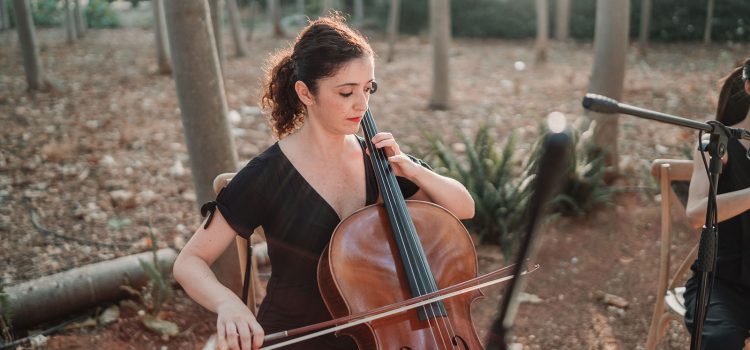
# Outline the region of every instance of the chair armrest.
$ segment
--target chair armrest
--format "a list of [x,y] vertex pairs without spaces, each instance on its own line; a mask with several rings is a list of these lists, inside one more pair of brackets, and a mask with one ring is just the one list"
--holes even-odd
[[693,161],[689,160],[665,159],[657,159],[652,162],[651,171],[651,175],[659,182],[661,173],[660,169],[663,164],[669,164],[670,168],[670,181],[688,181],[692,178]]
[[217,175],[213,182],[213,188],[215,193],[218,194],[222,188],[226,186],[236,174],[237,173],[224,173]]

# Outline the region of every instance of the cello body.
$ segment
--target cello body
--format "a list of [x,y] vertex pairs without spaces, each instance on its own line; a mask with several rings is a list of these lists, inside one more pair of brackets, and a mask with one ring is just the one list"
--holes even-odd
[[[337,318],[373,309],[411,298],[414,294],[410,288],[406,274],[410,266],[404,266],[384,204],[374,204],[359,210],[341,222],[334,232],[330,243],[319,260],[318,271],[318,281],[321,294],[333,318]],[[427,317],[420,316],[417,310],[412,310],[343,330],[336,333],[352,336],[360,349],[415,349],[484,349],[471,320],[471,303],[483,296],[479,290],[444,300],[444,313],[438,312],[439,308],[427,306]],[[476,253],[470,236],[458,218],[442,207],[428,202],[408,200],[406,204],[437,287],[441,289],[476,277],[478,273]]]

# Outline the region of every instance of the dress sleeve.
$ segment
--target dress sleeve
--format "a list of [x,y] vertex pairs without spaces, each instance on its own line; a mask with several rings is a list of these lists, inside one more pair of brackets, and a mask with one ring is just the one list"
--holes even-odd
[[232,178],[228,185],[220,191],[215,201],[205,203],[201,209],[202,216],[209,215],[204,228],[209,226],[213,217],[214,211],[218,208],[230,226],[241,236],[248,239],[256,227],[262,225],[262,220],[265,216],[266,205],[264,205],[263,178],[262,179],[263,162],[256,158],[252,160]]
[[[398,184],[403,195],[405,199],[407,199],[412,196],[418,192],[419,188],[416,184],[406,178],[397,176]],[[422,160],[411,155],[407,154],[410,159],[416,163],[432,171],[432,169],[427,163]]]

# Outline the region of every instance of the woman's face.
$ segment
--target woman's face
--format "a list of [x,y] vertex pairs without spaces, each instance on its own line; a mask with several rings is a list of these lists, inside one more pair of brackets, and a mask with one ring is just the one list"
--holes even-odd
[[374,62],[371,56],[353,59],[345,64],[332,76],[320,79],[317,83],[317,91],[312,98],[312,103],[307,105],[307,122],[314,123],[332,133],[347,135],[357,133],[363,115],[368,108],[370,94],[372,90],[374,78]]

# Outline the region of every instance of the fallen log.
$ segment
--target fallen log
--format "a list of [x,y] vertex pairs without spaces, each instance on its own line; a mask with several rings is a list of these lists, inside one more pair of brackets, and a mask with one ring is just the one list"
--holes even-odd
[[[8,304],[12,325],[16,330],[27,329],[46,321],[57,319],[100,304],[125,298],[130,295],[120,287],[126,283],[134,288],[139,289],[148,283],[148,277],[139,263],[139,259],[153,263],[153,253],[149,251],[83,266],[59,273],[24,282],[17,285],[5,287],[5,292],[9,295]],[[176,251],[170,248],[157,250],[157,258],[160,268],[170,271],[177,255]],[[0,309],[0,313],[7,311]]]

